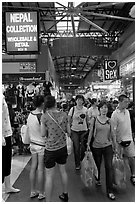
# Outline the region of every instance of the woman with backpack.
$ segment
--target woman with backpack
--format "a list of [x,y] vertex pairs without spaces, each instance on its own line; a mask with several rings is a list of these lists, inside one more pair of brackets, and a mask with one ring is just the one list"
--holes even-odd
[[[41,124],[40,120],[42,113],[44,101],[44,97],[41,95],[36,95],[33,101],[35,108],[36,109],[31,112],[30,113],[27,120],[28,131],[30,140],[30,151],[32,156],[31,159],[30,181],[31,185],[31,189],[30,198],[33,198],[38,196],[39,201],[40,200],[45,198],[44,189],[44,152],[45,144],[44,140],[41,135]],[[36,184],[36,176],[38,170],[38,180],[39,192],[37,191]]]
[[[107,117],[108,109],[108,105],[107,101],[101,101],[98,106],[98,109],[100,113],[96,118],[92,118],[91,121],[90,129],[89,134],[87,146],[91,149],[92,149],[93,156],[98,170],[98,178],[96,178],[96,184],[97,186],[101,186],[100,177],[100,173],[102,158],[103,155],[104,159],[106,176],[106,187],[107,195],[109,199],[113,200],[115,199],[115,195],[114,195],[112,186],[113,184],[112,179],[112,167],[113,151],[113,147],[115,148],[116,147],[115,143],[111,129],[111,123],[110,118]],[[91,140],[92,138],[92,142],[91,144]],[[93,129],[94,126],[94,131]],[[94,137],[94,141],[93,139]]]
[[76,170],[80,170],[81,166],[81,161],[83,160],[86,148],[85,145],[86,142],[87,144],[87,141],[85,142],[88,131],[88,120],[89,122],[88,115],[88,111],[86,107],[84,105],[85,100],[83,95],[77,95],[75,100],[76,102],[76,106],[72,107],[69,112],[68,115],[68,126],[69,134],[73,142],[74,154],[75,164],[75,168]]

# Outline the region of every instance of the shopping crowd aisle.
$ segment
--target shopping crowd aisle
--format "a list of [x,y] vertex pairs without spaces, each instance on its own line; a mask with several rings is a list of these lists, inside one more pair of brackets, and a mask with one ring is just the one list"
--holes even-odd
[[[69,202],[110,202],[110,199],[107,198],[105,192],[105,173],[103,164],[102,162],[101,179],[102,186],[98,187],[96,187],[94,183],[93,186],[89,188],[86,188],[81,180],[80,175],[80,171],[75,170],[73,153],[68,157],[68,161],[66,167],[66,168],[68,175],[69,180],[68,178],[69,199],[70,197]],[[14,167],[18,165],[19,165],[18,169],[24,165],[24,162],[26,162],[26,166],[25,167],[17,179],[14,184],[15,187],[20,189],[21,191],[18,193],[10,194],[6,201],[7,202],[46,202],[46,198],[41,201],[40,201],[36,198],[31,199],[29,196],[30,196],[30,184],[29,180],[30,164],[29,157],[25,158],[27,156],[15,156],[12,163],[12,168],[13,168],[11,176],[12,180],[14,178],[17,173],[16,169]],[[135,202],[135,188],[131,183],[129,179],[130,175],[130,171],[127,165],[126,171],[127,169],[127,182],[126,189],[115,189],[115,192],[116,198],[115,202]],[[53,191],[52,202],[60,202],[60,200],[58,196],[62,191],[58,172],[57,170],[55,175],[54,182],[54,187]]]
[[[57,202],[61,200],[72,202],[106,202],[110,201],[122,202],[126,201],[130,202],[135,200],[135,194],[134,190],[135,182],[135,171],[134,164],[135,160],[134,145],[134,138],[131,129],[130,115],[128,110],[129,98],[125,95],[119,95],[119,105],[110,113],[109,103],[105,100],[100,101],[97,106],[96,99],[89,110],[84,106],[85,98],[81,95],[76,95],[76,105],[71,108],[68,113],[57,109],[55,98],[51,95],[44,97],[41,95],[36,95],[33,100],[35,109],[30,112],[27,118],[26,132],[23,133],[22,126],[20,136],[22,143],[29,146],[24,146],[24,151],[18,152],[20,156],[14,156],[11,169],[11,161],[12,145],[11,141],[12,133],[7,105],[3,96],[3,155],[3,172],[3,183],[5,183],[5,192],[12,195],[3,198],[9,202],[37,202],[37,200]],[[85,185],[81,179],[81,174],[87,175],[87,168],[90,173],[88,178],[90,183],[93,177],[93,172],[96,165],[97,173],[95,183],[87,187],[87,178],[84,179]],[[93,155],[94,165],[87,163],[83,166],[83,159],[87,149],[92,151]],[[70,135],[73,145],[73,152],[68,156],[69,151],[67,141]],[[124,168],[126,172],[127,179],[125,188],[114,188],[113,183],[121,186],[125,179],[125,173]],[[26,151],[28,147],[31,154],[31,161],[26,160]],[[16,181],[13,188],[11,181]],[[114,159],[117,154],[117,158],[114,163]],[[57,171],[57,165],[58,163],[59,171]],[[108,113],[113,116],[107,116]],[[104,162],[101,161],[103,156]],[[119,136],[116,132],[120,132]],[[126,160],[126,164],[122,163]],[[34,184],[37,180],[37,185]],[[54,180],[54,186],[52,184]],[[89,161],[89,156],[87,161]],[[103,164],[100,168],[102,162]]]

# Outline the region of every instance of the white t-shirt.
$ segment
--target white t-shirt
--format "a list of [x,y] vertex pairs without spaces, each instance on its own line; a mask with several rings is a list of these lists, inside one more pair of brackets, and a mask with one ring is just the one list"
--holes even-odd
[[[88,130],[86,120],[87,112],[87,108],[83,106],[83,108],[79,110],[75,105],[74,108],[74,113],[72,119],[72,124],[71,129],[74,131],[86,131]],[[72,116],[73,108],[74,107],[72,107],[69,112],[68,115],[71,116]],[[85,116],[84,118],[81,116]]]
[[131,140],[132,142],[133,138],[132,137],[131,124],[129,112],[126,108],[124,112],[119,110],[118,107],[112,114],[111,118],[113,122],[114,129],[116,130],[116,134],[117,142],[120,143],[122,141],[127,141]]
[[44,140],[41,135],[41,125],[39,123],[37,116],[31,113],[30,113],[27,120],[27,126],[29,127],[29,131],[30,141],[40,144],[44,144]]

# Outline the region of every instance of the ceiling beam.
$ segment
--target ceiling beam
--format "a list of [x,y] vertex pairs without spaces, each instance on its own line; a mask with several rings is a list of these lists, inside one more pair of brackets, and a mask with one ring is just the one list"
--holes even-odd
[[73,33],[74,37],[76,37],[76,33],[75,28],[74,17],[72,13],[71,16],[71,20]]
[[67,14],[63,16],[62,17],[62,18],[57,21],[55,21],[55,23],[49,28],[48,29],[46,32],[47,32],[52,28],[58,24],[61,20],[67,16]]

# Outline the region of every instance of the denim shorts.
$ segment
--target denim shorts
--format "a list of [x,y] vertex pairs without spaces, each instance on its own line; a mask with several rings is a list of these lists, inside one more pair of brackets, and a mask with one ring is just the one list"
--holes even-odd
[[44,155],[44,153],[45,147],[38,145],[34,144],[30,144],[30,150],[31,154],[35,154]]
[[67,146],[64,147],[58,150],[53,151],[49,151],[45,149],[44,158],[44,163],[46,168],[52,168],[57,164],[55,163],[60,164],[66,164],[68,154],[67,151]]

